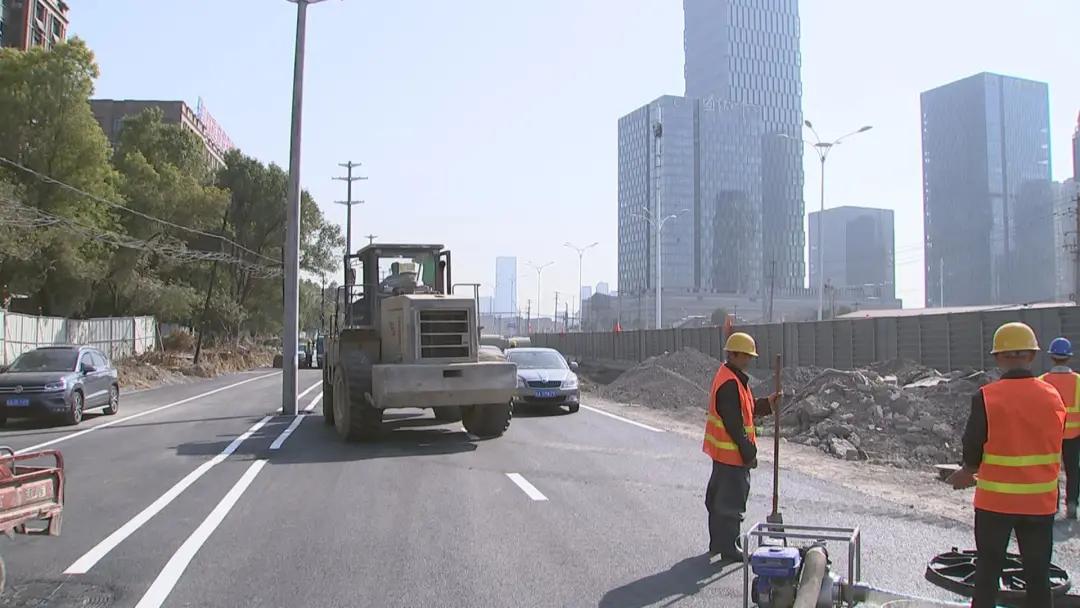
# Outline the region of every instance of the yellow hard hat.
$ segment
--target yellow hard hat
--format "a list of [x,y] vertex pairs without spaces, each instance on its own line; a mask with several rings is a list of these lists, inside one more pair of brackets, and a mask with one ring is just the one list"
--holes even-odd
[[1039,347],[1034,331],[1027,324],[1020,322],[1011,322],[1002,325],[995,332],[993,340],[993,347],[991,354],[1016,351],[1038,351]]
[[730,335],[727,340],[724,349],[727,352],[734,352],[747,354],[754,357],[758,357],[755,340],[748,334],[741,332],[735,332]]

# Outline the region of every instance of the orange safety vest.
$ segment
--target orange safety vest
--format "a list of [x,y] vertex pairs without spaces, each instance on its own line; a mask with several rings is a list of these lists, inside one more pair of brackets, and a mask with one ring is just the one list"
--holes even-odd
[[1053,387],[1037,378],[1001,379],[981,388],[987,420],[987,435],[982,462],[979,468],[974,503],[975,508],[999,513],[1025,515],[1049,515],[1057,512],[1061,444],[1066,413],[1061,398]]
[[1060,372],[1050,372],[1039,377],[1056,388],[1063,401],[1066,408],[1066,416],[1064,434],[1064,439],[1072,439],[1080,437],[1080,375],[1075,372],[1064,373]]
[[754,401],[751,392],[725,363],[719,369],[714,378],[712,383],[703,444],[703,451],[715,461],[735,466],[742,466],[746,465],[738,448],[725,428],[722,420],[717,414],[716,392],[722,385],[730,381],[738,386],[744,430],[751,443],[756,444],[756,431],[753,423]]

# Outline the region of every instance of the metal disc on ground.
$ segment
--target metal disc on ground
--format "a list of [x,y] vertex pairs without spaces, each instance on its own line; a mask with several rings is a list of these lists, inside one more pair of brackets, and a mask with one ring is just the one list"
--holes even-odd
[[[937,586],[966,597],[973,596],[976,561],[976,550],[958,550],[955,546],[952,550],[935,556],[929,563],[925,572],[926,580]],[[1027,587],[1023,572],[1021,557],[1014,553],[1007,553],[1002,572],[999,596],[1000,601],[1015,601],[1023,599]],[[1071,584],[1067,571],[1052,563],[1050,569],[1051,590],[1056,597],[1064,596],[1070,590]]]
[[101,585],[61,580],[30,580],[9,585],[0,599],[0,608],[106,608],[113,605],[115,597],[114,591]]

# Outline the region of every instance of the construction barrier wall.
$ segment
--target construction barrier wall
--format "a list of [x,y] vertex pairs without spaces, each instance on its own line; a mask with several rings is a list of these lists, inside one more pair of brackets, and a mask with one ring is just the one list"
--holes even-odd
[[[902,358],[941,370],[972,368],[983,369],[994,366],[989,352],[994,332],[1002,323],[1022,320],[1034,329],[1044,349],[1054,337],[1063,336],[1080,343],[1080,306],[1068,306],[888,317],[737,326],[733,330],[748,332],[755,338],[760,356],[753,365],[758,368],[771,366],[775,353],[783,353],[786,366],[811,366],[852,369],[876,362]],[[632,363],[687,347],[722,359],[723,328],[715,326],[701,328],[531,335],[532,345],[555,348],[567,356],[581,360],[606,360]],[[1043,352],[1036,362],[1037,369],[1047,369],[1051,364]]]
[[157,327],[154,317],[101,318],[81,320],[19,314],[0,311],[0,365],[8,365],[20,354],[39,346],[63,344],[80,344],[92,346],[99,349],[111,358],[120,358],[153,350],[157,341]]

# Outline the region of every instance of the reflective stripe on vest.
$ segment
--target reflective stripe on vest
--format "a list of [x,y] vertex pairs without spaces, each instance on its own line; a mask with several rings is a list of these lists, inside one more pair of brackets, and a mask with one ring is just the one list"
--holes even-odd
[[702,450],[715,461],[736,466],[745,465],[737,446],[717,413],[716,405],[716,392],[725,384],[731,381],[735,382],[738,388],[744,432],[751,443],[756,443],[756,430],[753,424],[753,412],[754,406],[752,394],[749,389],[740,382],[734,372],[726,364],[721,366],[714,378],[711,389]]
[[1069,439],[1080,437],[1080,374],[1073,372],[1066,373],[1058,372],[1050,372],[1039,377],[1056,388],[1063,401],[1066,408],[1066,416],[1064,438]]
[[987,437],[977,480],[974,504],[977,509],[1007,514],[1030,515],[1048,515],[1056,512],[1058,503],[1058,479],[1060,467],[1060,450],[1065,418],[1065,409],[1056,388],[1038,378],[1016,378],[999,380],[981,388],[987,419]]

